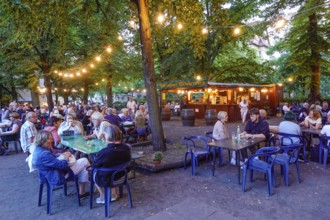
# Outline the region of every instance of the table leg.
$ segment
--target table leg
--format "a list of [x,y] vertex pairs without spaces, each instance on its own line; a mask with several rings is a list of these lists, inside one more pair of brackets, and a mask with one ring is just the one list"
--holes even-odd
[[218,148],[214,147],[213,146],[213,151],[212,166],[212,174],[214,177],[215,173],[215,161],[216,149]]
[[238,184],[240,185],[241,184],[240,177],[241,177],[240,170],[241,170],[240,163],[240,151],[236,151],[236,164],[238,168]]

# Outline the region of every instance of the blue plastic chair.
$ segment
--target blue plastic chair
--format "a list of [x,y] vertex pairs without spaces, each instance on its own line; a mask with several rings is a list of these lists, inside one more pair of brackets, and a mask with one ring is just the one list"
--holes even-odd
[[79,191],[78,176],[74,175],[71,169],[69,168],[65,170],[68,172],[69,172],[69,178],[65,180],[64,184],[60,185],[50,185],[46,177],[39,172],[39,189],[38,206],[41,206],[43,190],[44,184],[46,184],[47,190],[47,214],[50,215],[51,215],[52,198],[52,193],[55,187],[62,186],[63,186],[64,191],[64,195],[67,196],[67,182],[69,181],[73,181],[75,182],[76,194],[77,192],[78,205],[81,206]]
[[319,158],[319,162],[322,163],[322,151],[323,153],[323,161],[324,169],[326,169],[327,161],[329,153],[330,147],[330,137],[328,136],[321,136],[320,139],[320,145]]
[[281,137],[281,142],[283,142],[283,139],[288,139],[292,142],[291,143],[290,145],[282,146],[280,147],[281,151],[281,153],[277,154],[276,158],[271,156],[270,160],[273,160],[275,164],[277,164],[281,165],[282,170],[284,173],[285,185],[289,187],[289,165],[294,164],[296,166],[298,182],[300,183],[301,182],[300,175],[300,169],[298,161],[299,157],[299,153],[303,145],[301,144],[293,144],[293,140],[290,137],[284,136]]
[[[187,157],[190,153],[191,159],[192,175],[196,175],[196,166],[198,166],[198,161],[199,157],[205,156],[208,161],[208,156],[211,154],[210,149],[208,145],[208,141],[205,137],[199,136],[187,136],[183,138],[186,146],[186,150],[184,160],[184,169],[186,169],[186,165]],[[214,176],[214,170],[212,164],[211,166]]]
[[[217,141],[213,136],[213,131],[207,131],[206,133],[205,131],[205,136],[211,140],[209,141]],[[219,166],[223,164],[222,163],[223,148],[218,148],[219,160]],[[230,150],[228,150],[228,155],[229,163],[231,159],[230,154]]]
[[[270,197],[272,194],[272,185],[275,186],[274,169],[273,170],[274,161],[267,160],[274,154],[276,159],[276,154],[279,152],[280,148],[276,147],[265,147],[258,150],[257,151],[254,155],[250,156],[246,162],[244,163],[242,189],[244,193],[245,191],[246,179],[247,170],[250,170],[250,182],[252,182],[253,178],[253,170],[258,171],[264,173],[266,176],[268,184],[268,192]],[[265,160],[260,160],[259,157],[263,157],[264,159]]]
[[[93,168],[92,171],[92,175],[90,189],[91,192],[94,192],[94,174],[95,172],[97,176],[97,171],[108,172],[111,174],[110,182],[108,186],[104,187],[105,197],[105,217],[110,217],[110,210],[111,192],[111,188],[118,187],[119,187],[120,198],[121,197],[123,196],[123,187],[125,184],[127,192],[129,203],[131,208],[133,208],[132,198],[131,197],[130,186],[128,180],[127,174],[129,170],[130,164],[132,162],[128,162],[114,167],[108,168]],[[90,209],[94,208],[93,207],[93,194],[91,194],[90,199]],[[117,177],[121,177],[118,180]]]
[[[299,140],[299,144],[301,144],[301,151],[303,156],[304,162],[307,162],[307,154],[306,152],[307,142],[305,137],[301,135],[297,135],[286,133],[280,132],[276,134],[280,136],[281,136],[279,146],[284,146],[282,139],[283,140],[284,140],[283,137],[290,138],[298,138]],[[269,146],[272,144],[275,145],[277,136],[272,136],[268,142]]]

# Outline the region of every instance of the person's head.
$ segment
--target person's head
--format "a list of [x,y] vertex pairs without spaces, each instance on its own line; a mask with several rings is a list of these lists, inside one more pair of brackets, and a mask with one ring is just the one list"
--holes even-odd
[[74,115],[70,113],[65,116],[65,121],[68,122],[73,122],[75,119]]
[[283,117],[284,119],[285,120],[290,121],[294,121],[296,118],[296,114],[294,112],[290,111],[289,111],[285,113]]
[[220,121],[225,122],[227,122],[228,118],[228,116],[227,112],[223,111],[219,111],[217,115],[217,117]]
[[28,122],[36,123],[37,121],[37,116],[35,112],[28,112],[26,115],[26,120],[30,121]]
[[320,101],[315,101],[315,105],[320,105]]
[[246,103],[246,99],[243,99],[243,103],[245,104]]
[[262,119],[266,119],[267,117],[267,113],[265,109],[260,109],[259,112],[259,114]]
[[113,125],[106,127],[104,130],[105,140],[110,143],[117,142],[121,143],[122,141],[122,133],[120,129],[116,126],[114,125]]
[[40,146],[48,148],[51,148],[53,143],[53,140],[52,135],[49,131],[45,130],[40,130],[37,134],[35,140],[35,142],[36,146]]
[[109,115],[113,114],[112,113],[112,109],[111,108],[107,108],[106,110],[106,114]]
[[289,106],[289,103],[287,102],[286,101],[284,105],[286,106]]
[[309,103],[305,102],[304,104],[303,102],[303,107],[306,109],[310,108],[309,107]]
[[60,125],[62,121],[62,119],[55,116],[53,116],[49,118],[48,121],[48,126],[53,126],[57,128],[59,128]]
[[95,112],[92,110],[88,110],[86,114],[86,116],[90,116]]
[[314,109],[310,111],[309,116],[310,117],[314,119],[322,118],[321,117],[320,112],[315,109]]
[[313,103],[310,107],[310,110],[315,110],[316,109],[316,105],[314,104]]
[[254,108],[252,108],[249,112],[251,121],[253,122],[257,122],[259,119],[259,113],[260,115],[259,110],[260,109]]
[[117,110],[114,108],[112,108],[112,114],[116,115],[117,114]]
[[104,119],[103,115],[99,112],[97,111],[93,113],[91,117],[92,122],[95,127],[99,127],[99,126]]
[[133,101],[133,97],[131,95],[129,98],[129,101]]
[[322,106],[323,109],[326,110],[328,109],[328,102],[327,101],[323,101]]
[[140,105],[139,107],[139,111],[140,109],[143,113],[145,110],[145,106],[144,105]]
[[129,109],[127,108],[123,108],[122,111],[122,113],[126,116],[128,116]]
[[13,120],[18,120],[20,118],[18,113],[14,112],[13,112],[9,114],[10,120],[15,121]]

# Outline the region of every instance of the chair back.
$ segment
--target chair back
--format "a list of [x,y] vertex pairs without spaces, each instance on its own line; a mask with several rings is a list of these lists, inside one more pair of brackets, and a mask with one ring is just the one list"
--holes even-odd
[[96,173],[94,172],[99,171],[111,174],[110,183],[109,187],[117,187],[122,185],[126,183],[128,178],[127,176],[131,162],[130,161],[126,163],[125,163],[109,168],[93,168],[93,173]]
[[330,136],[320,136],[320,143],[321,149],[327,148],[325,149],[330,149]]
[[217,141],[213,136],[213,131],[207,131],[206,133],[205,131],[205,136],[211,141]]
[[208,141],[205,137],[201,136],[186,136],[185,135],[184,140],[186,147],[186,152],[195,152],[197,150],[202,148],[208,151],[210,150],[210,147],[208,145]]
[[299,158],[299,153],[301,149],[304,146],[301,144],[293,144],[289,145],[281,146],[281,151],[289,156],[288,160],[289,164],[292,164],[297,162]]
[[251,155],[245,163],[248,167],[250,165],[255,158],[263,157],[265,163],[269,163],[271,167],[274,163],[274,160],[269,160],[267,159],[273,155],[275,155],[274,158],[276,158],[276,156],[280,150],[280,148],[278,147],[264,147],[259,149],[258,149],[255,154]]

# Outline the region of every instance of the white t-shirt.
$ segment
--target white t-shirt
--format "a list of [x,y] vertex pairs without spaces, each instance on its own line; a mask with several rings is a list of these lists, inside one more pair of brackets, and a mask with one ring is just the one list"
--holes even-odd
[[248,109],[248,102],[244,103],[242,100],[242,103],[241,101],[239,105],[241,109],[242,110],[247,111]]
[[136,103],[133,99],[132,101],[128,101],[127,104],[127,108],[133,109],[131,110],[134,112],[136,107]]
[[284,113],[291,111],[290,110],[290,108],[288,106],[284,105],[283,108]]

